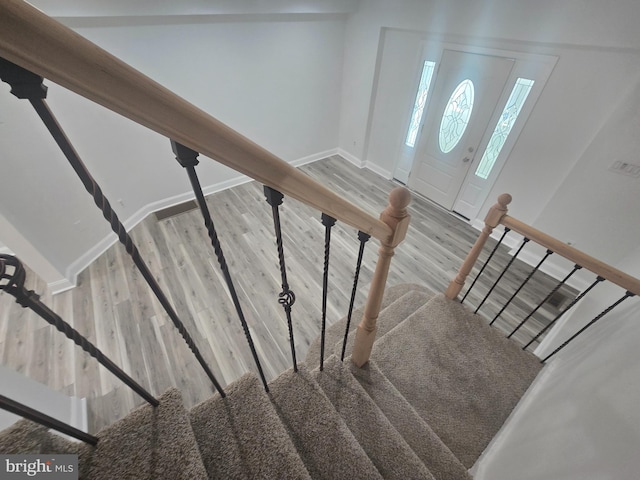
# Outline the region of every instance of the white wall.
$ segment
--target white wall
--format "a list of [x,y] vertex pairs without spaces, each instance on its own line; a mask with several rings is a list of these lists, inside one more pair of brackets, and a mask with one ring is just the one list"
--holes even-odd
[[[523,398],[492,443],[474,467],[476,480],[529,480],[552,479],[575,480],[636,480],[640,469],[640,458],[637,453],[640,442],[640,412],[637,407],[640,396],[640,365],[638,353],[640,338],[640,302],[636,297],[627,300],[555,356]],[[624,293],[610,286],[604,286],[595,291],[588,304],[583,304],[565,325],[561,337],[566,339],[570,333],[592,318]],[[619,266],[640,277],[640,246],[619,262]]]
[[[46,386],[31,379],[4,366],[0,365],[0,382],[3,387],[2,394],[13,400],[32,408],[83,431],[87,432],[87,416],[86,399],[80,399],[76,397],[70,397],[53,390]],[[0,432],[20,419],[21,417],[0,409]]]
[[[402,111],[415,92],[407,88],[407,77],[416,85],[417,60],[409,61],[420,49],[420,37],[428,46],[436,48],[446,43],[552,55],[559,57],[556,66],[509,158],[479,214],[481,219],[500,193],[509,192],[515,197],[510,210],[514,216],[563,240],[576,243],[577,247],[587,246],[582,239],[593,236],[599,217],[607,215],[606,226],[588,246],[588,253],[611,262],[627,254],[637,241],[638,209],[633,207],[639,200],[637,187],[629,187],[627,179],[609,175],[606,182],[599,182],[604,166],[615,158],[632,158],[629,152],[637,149],[633,134],[615,134],[619,120],[616,110],[625,94],[635,103],[634,91],[640,72],[640,35],[630,19],[640,16],[640,4],[632,1],[617,2],[614,6],[595,1],[533,2],[500,0],[489,2],[433,2],[376,0],[361,3],[358,12],[351,14],[347,29],[340,138],[340,148],[362,161],[375,164],[380,171],[392,172],[397,159]],[[608,197],[607,201],[590,210],[596,202],[587,189],[598,184],[599,197]],[[633,116],[634,103],[622,121],[637,126],[637,118]],[[389,59],[386,53],[401,46],[405,54]],[[622,243],[608,234],[616,229],[622,231],[625,239]],[[599,159],[597,168],[584,168],[593,163],[596,155]],[[623,199],[614,200],[623,189]]]
[[[338,119],[345,21],[341,15],[316,15],[270,16],[251,15],[241,21],[236,17],[158,17],[67,19],[77,31],[287,161],[304,160],[335,149],[338,142]],[[9,95],[7,86],[3,84],[0,99],[0,141],[3,146],[3,178],[9,178],[0,192],[0,213],[40,251],[56,269],[71,278],[114,240],[107,225],[26,102]],[[173,157],[167,140],[47,82],[50,86],[48,101],[73,143],[123,221],[129,227],[149,212],[149,205],[158,207],[188,199],[190,188],[186,176]],[[204,158],[199,171],[202,183],[208,191],[240,181],[238,173]]]

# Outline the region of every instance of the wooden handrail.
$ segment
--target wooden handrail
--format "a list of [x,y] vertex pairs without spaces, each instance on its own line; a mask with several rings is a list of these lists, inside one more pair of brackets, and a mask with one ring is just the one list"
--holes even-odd
[[485,219],[485,226],[459,270],[458,274],[450,283],[445,293],[446,298],[455,299],[460,292],[468,275],[475,264],[487,240],[496,226],[500,224],[563,257],[601,277],[619,286],[636,295],[640,295],[640,280],[617,269],[567,244],[508,215],[507,207],[513,198],[508,194],[503,194],[498,197],[498,202],[491,207]]
[[499,223],[528,238],[532,241],[577,264],[597,275],[619,286],[636,295],[640,295],[640,280],[617,269],[575,248],[508,215],[504,215]]
[[0,5],[0,56],[58,84],[160,134],[165,136],[333,217],[382,241],[389,241],[393,235],[392,229],[379,219],[352,204],[292,166],[94,44],[22,0],[1,0]]

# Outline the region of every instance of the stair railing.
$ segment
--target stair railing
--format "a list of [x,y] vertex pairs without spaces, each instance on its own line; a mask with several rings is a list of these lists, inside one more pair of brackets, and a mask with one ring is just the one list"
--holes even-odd
[[640,280],[617,269],[575,248],[508,215],[508,206],[512,199],[510,194],[502,194],[486,215],[484,227],[460,268],[457,275],[450,283],[444,295],[453,301],[461,292],[467,278],[477,261],[494,229],[499,225],[504,225],[504,232],[489,254],[470,287],[460,301],[464,302],[509,232],[515,232],[523,237],[521,244],[493,283],[476,309],[474,314],[480,310],[527,244],[532,242],[545,248],[546,252],[524,279],[490,322],[492,326],[548,258],[555,254],[573,262],[574,266],[518,324],[506,337],[510,338],[524,326],[571,278],[578,271],[584,269],[594,274],[595,278],[589,286],[581,292],[521,348],[526,349],[543,335],[566,313],[597,286],[606,280],[624,290],[624,294],[549,354],[542,359],[543,364],[585,331],[627,299],[640,294]]
[[[264,386],[268,390],[267,383],[231,279],[218,237],[195,171],[198,155],[203,154],[264,184],[266,199],[272,207],[283,289],[278,300],[285,310],[288,322],[293,368],[297,369],[291,314],[295,296],[287,281],[278,208],[285,194],[322,212],[322,222],[325,227],[325,252],[322,309],[322,344],[325,330],[331,229],[337,220],[357,229],[360,246],[348,316],[350,322],[365,242],[372,236],[381,242],[379,256],[362,320],[357,330],[352,361],[361,367],[368,359],[375,336],[376,325],[391,259],[395,248],[405,238],[410,218],[406,210],[411,198],[406,188],[396,188],[390,194],[388,206],[378,219],[328,189],[308,176],[82,37],[21,0],[8,0],[0,3],[0,49],[2,80],[12,85],[12,94],[30,101],[120,240],[220,394],[225,395],[170,303],[149,271],[127,232],[45,102],[47,89],[42,83],[43,77],[161,134],[170,139],[177,159],[187,171],[213,247],[241,322]],[[321,369],[324,362],[324,350],[319,361]]]

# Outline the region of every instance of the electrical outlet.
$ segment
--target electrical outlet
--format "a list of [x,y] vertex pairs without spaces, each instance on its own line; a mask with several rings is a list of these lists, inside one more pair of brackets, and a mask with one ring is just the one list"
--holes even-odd
[[630,163],[621,161],[617,161],[608,169],[613,172],[629,176],[636,178],[640,178],[640,165]]

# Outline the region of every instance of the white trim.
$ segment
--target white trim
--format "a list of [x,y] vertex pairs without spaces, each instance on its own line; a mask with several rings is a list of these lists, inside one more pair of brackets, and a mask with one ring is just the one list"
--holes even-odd
[[[66,268],[65,278],[48,284],[49,289],[55,294],[63,292],[76,286],[78,275],[114,244],[119,240],[115,233],[111,232]],[[131,230],[149,215],[157,211],[195,199],[193,192],[186,192],[157,201],[146,205],[122,222],[127,231]],[[203,187],[203,192],[205,196],[250,182],[251,178],[245,175],[239,175],[230,179]],[[311,163],[337,154],[342,155],[339,149],[335,148],[320,152],[289,162],[292,166],[297,167]]]
[[355,166],[361,169],[365,168],[389,180],[393,178],[392,172],[384,169],[374,163],[370,161],[365,161],[361,160],[350,153],[340,148],[336,149],[336,154],[340,156]]
[[88,423],[87,402],[86,398],[82,398],[73,396],[70,399],[70,424],[81,431],[88,432]]
[[0,254],[13,255],[14,255],[13,251],[7,247],[5,246],[0,248]]
[[289,163],[295,167],[299,167],[336,155],[340,155],[340,149],[336,148],[335,148],[307,156],[293,161]]
[[378,165],[370,161],[365,161],[364,164],[364,168],[366,168],[388,180],[391,180],[393,177],[393,173],[390,171],[382,168]]
[[48,283],[47,285],[52,295],[55,295],[64,292],[73,288],[77,286],[77,275],[73,277],[73,280],[70,280],[67,278]]
[[350,153],[340,148],[337,149],[337,154],[355,166],[359,168],[364,168],[366,163]]

